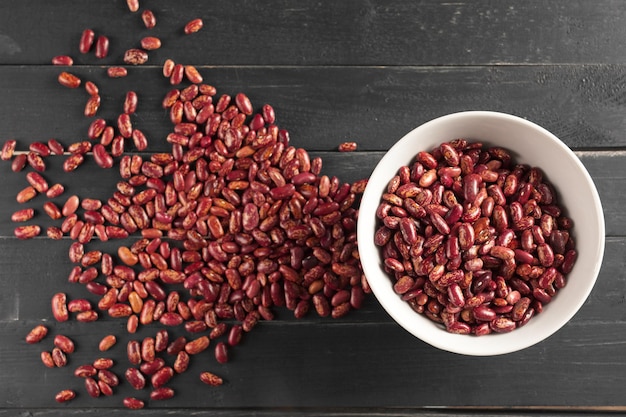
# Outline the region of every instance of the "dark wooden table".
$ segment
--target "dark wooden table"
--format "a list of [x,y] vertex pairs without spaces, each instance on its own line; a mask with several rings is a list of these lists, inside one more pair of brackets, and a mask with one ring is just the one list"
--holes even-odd
[[[56,138],[65,145],[85,139],[90,120],[82,115],[87,93],[61,87],[55,79],[64,68],[50,65],[52,56],[67,54],[75,58],[71,72],[99,84],[103,101],[98,116],[114,121],[126,91],[135,89],[141,101],[134,122],[150,139],[149,152],[168,152],[165,136],[172,128],[160,101],[171,86],[161,74],[164,59],[197,66],[204,78],[222,94],[247,93],[256,109],[268,102],[276,110],[278,126],[289,131],[292,144],[324,159],[324,172],[349,183],[367,177],[386,149],[414,127],[435,117],[463,110],[492,110],[512,113],[545,126],[575,151],[598,185],[606,220],[606,253],[598,282],[586,303],[573,320],[549,339],[520,352],[494,357],[467,357],[440,351],[414,338],[393,322],[370,294],[361,308],[339,319],[319,318],[313,311],[298,321],[286,309],[276,309],[276,320],[259,324],[232,352],[228,364],[218,364],[210,353],[193,358],[192,370],[172,380],[177,396],[165,402],[150,401],[137,415],[260,415],[498,415],[626,412],[626,274],[624,270],[626,228],[623,191],[626,180],[626,2],[617,0],[497,1],[458,2],[383,0],[343,0],[191,1],[143,0],[140,6],[154,10],[159,23],[151,32],[143,27],[138,13],[130,13],[124,0],[77,0],[53,2],[41,0],[7,0],[0,2],[0,142],[14,138],[23,152],[31,142]],[[126,334],[126,321],[105,317],[95,323],[55,322],[50,311],[50,297],[61,290],[71,298],[98,299],[66,279],[72,266],[67,256],[70,240],[53,241],[44,236],[21,242],[14,237],[11,213],[20,208],[14,197],[26,184],[25,173],[13,174],[9,163],[3,161],[0,208],[0,416],[118,415],[124,396],[148,397],[148,390],[136,392],[124,380],[112,397],[89,398],[72,369],[97,357],[96,343],[107,333],[117,334],[119,343],[110,353],[119,376],[128,367],[124,342],[154,334],[158,326],[144,326],[134,335]],[[71,175],[61,172],[62,157],[51,157],[45,177],[65,184],[67,195],[108,199],[120,178],[117,169],[101,170],[90,160]],[[149,34],[161,37],[164,47],[150,53],[146,65],[129,68],[128,78],[107,79],[106,67],[122,64],[123,53]],[[76,340],[77,350],[66,369],[47,369],[39,359],[40,351],[52,348],[52,336],[63,333]],[[104,60],[78,53],[79,36],[86,27],[110,38],[110,53]],[[26,345],[24,335],[40,322],[50,327],[50,334],[40,345]],[[225,379],[223,387],[210,388],[197,381],[200,370],[211,370]],[[76,400],[57,405],[53,395],[65,387],[78,391]],[[202,31],[185,37],[183,24],[198,16],[205,22]],[[41,213],[42,197],[26,205],[38,208],[36,222],[44,227],[56,224]],[[120,242],[94,242],[90,246],[114,253]],[[358,152],[338,153],[339,142],[358,142]]]

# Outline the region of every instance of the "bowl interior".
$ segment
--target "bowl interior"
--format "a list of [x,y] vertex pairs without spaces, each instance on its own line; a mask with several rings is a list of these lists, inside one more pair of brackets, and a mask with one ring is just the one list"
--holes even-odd
[[[359,250],[364,271],[372,290],[383,307],[401,326],[420,339],[443,350],[470,355],[495,355],[516,351],[532,345],[550,336],[570,320],[582,305],[590,293],[599,272],[604,251],[604,219],[600,200],[593,181],[580,161],[568,147],[548,131],[524,119],[501,113],[475,111],[452,114],[430,121],[411,131],[391,148],[380,161],[371,176],[363,196],[359,214],[358,233]],[[568,283],[544,309],[524,326],[509,333],[477,336],[451,334],[425,317],[417,313],[393,291],[391,279],[383,269],[379,249],[373,241],[376,224],[375,212],[387,184],[402,165],[409,165],[420,150],[430,150],[443,142],[458,138],[479,141],[487,145],[504,147],[509,150],[517,163],[524,163],[541,168],[545,177],[555,187],[559,203],[574,222],[573,236],[579,254],[573,270],[567,277]]]

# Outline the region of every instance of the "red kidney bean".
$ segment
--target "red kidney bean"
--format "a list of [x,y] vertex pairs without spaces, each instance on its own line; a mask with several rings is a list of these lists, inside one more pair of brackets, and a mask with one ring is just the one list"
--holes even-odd
[[161,46],[161,40],[157,37],[152,36],[148,36],[141,39],[140,44],[142,48],[149,51],[159,49]]
[[139,390],[143,389],[146,385],[146,381],[144,376],[139,369],[130,367],[125,372],[125,378],[134,389]]
[[65,87],[74,89],[79,87],[81,83],[81,79],[75,75],[64,71],[65,72],[61,72],[58,76],[58,82]]
[[144,407],[144,401],[141,400],[137,398],[131,397],[127,397],[123,399],[123,406],[129,409],[143,409]]
[[122,78],[126,76],[127,76],[128,72],[126,68],[117,66],[112,66],[107,68],[107,74],[109,78]]
[[70,389],[65,389],[60,391],[55,395],[55,400],[60,403],[64,403],[70,401],[76,397],[76,392]]
[[342,142],[338,147],[338,151],[341,152],[353,152],[357,150],[357,143],[355,142]]
[[94,42],[95,36],[95,32],[91,29],[85,29],[82,33],[79,43],[79,49],[80,53],[84,54],[88,53],[91,49]]
[[200,373],[200,380],[204,383],[211,386],[218,386],[223,384],[223,379],[215,374],[207,371]]
[[30,166],[35,170],[41,172],[45,171],[46,169],[46,165],[42,157],[39,153],[31,151],[27,154],[27,161]]
[[38,343],[45,338],[48,332],[48,328],[46,326],[42,325],[37,325],[28,333],[25,339],[27,343],[32,344]]
[[86,379],[85,377],[85,387],[87,392],[92,398],[96,398],[100,396],[101,392],[97,381],[91,377],[87,377]]
[[69,66],[73,65],[73,60],[70,56],[66,55],[57,55],[59,56],[54,56],[51,61],[53,65],[60,66]]
[[60,348],[56,347],[52,349],[52,353],[51,353],[53,361],[56,367],[62,367],[66,366],[68,362],[66,354],[60,349]]
[[150,399],[153,400],[166,400],[171,398],[175,395],[175,391],[171,388],[167,387],[161,387],[153,390],[150,394]]
[[117,340],[117,338],[113,335],[107,335],[100,341],[98,346],[100,351],[106,351],[110,349],[116,344]]
[[100,59],[104,58],[108,55],[109,47],[109,38],[103,35],[99,35],[97,39],[95,45],[95,54],[96,58]]
[[85,378],[92,377],[96,375],[97,375],[97,369],[91,365],[81,365],[75,369],[74,374],[76,377]]
[[132,12],[136,12],[138,11],[140,6],[139,4],[139,0],[126,0],[127,5],[128,9]]
[[52,312],[55,319],[59,322],[63,322],[69,320],[69,313],[67,309],[67,297],[65,293],[56,293],[52,298],[51,302],[52,308]]
[[203,82],[203,78],[195,66],[190,65],[186,65],[185,67],[184,65],[184,74],[187,79],[191,82],[195,84],[199,84]]
[[151,29],[155,27],[156,25],[156,18],[154,14],[151,10],[147,9],[144,9],[141,14],[141,17],[144,24],[147,29]]
[[188,35],[192,33],[198,32],[203,26],[203,21],[199,17],[188,22],[184,27],[184,33]]
[[141,65],[147,62],[148,58],[148,54],[145,50],[137,48],[132,48],[127,50],[124,54],[123,59],[124,63],[131,65]]
[[99,380],[103,382],[112,387],[118,386],[119,384],[119,379],[117,375],[109,370],[104,369],[100,369],[102,370],[99,370],[97,375]]
[[74,343],[69,337],[62,335],[56,335],[53,342],[55,346],[62,350],[64,353],[69,354],[73,353],[75,348]]

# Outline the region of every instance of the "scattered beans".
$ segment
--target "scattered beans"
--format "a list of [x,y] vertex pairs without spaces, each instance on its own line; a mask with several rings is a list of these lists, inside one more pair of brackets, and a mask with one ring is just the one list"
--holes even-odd
[[57,366],[56,365],[52,356],[51,352],[47,351],[42,351],[40,355],[40,358],[43,364],[48,368],[54,368]]
[[37,225],[29,225],[25,226],[19,226],[14,229],[14,235],[19,239],[23,240],[27,239],[31,239],[37,236],[41,233],[41,228]]
[[69,66],[73,65],[73,60],[70,56],[66,55],[61,55],[53,57],[51,61],[53,65],[60,66]]
[[52,351],[52,358],[54,363],[56,367],[63,367],[67,365],[68,361],[66,354],[58,347],[54,347]]
[[58,77],[58,82],[65,87],[74,89],[79,87],[81,83],[81,82],[80,78],[75,75],[68,72],[61,72]]
[[79,43],[79,49],[80,53],[84,54],[88,53],[91,49],[93,45],[95,38],[95,32],[91,29],[85,29],[82,33]]
[[95,50],[95,54],[96,58],[101,59],[105,58],[108,54],[109,48],[109,38],[103,35],[98,36],[98,37],[96,41]]
[[184,27],[184,33],[188,35],[199,31],[203,27],[203,23],[202,19],[197,18],[188,22]]
[[123,60],[126,64],[133,65],[141,65],[147,62],[148,58],[148,54],[145,50],[136,48],[132,48],[127,50],[124,55]]
[[127,76],[128,75],[127,68],[117,66],[107,67],[107,73],[108,77],[113,78],[122,78]]
[[142,400],[132,397],[125,397],[123,401],[124,406],[129,409],[140,409],[144,408],[144,403]]
[[62,351],[67,354],[69,354],[73,353],[75,348],[74,343],[69,337],[62,335],[56,335],[54,339],[54,345],[60,349]]
[[[30,185],[16,196],[19,203],[26,203],[41,193],[53,199],[65,192],[61,183],[50,186],[40,173],[47,169],[43,157],[66,154],[62,169],[72,173],[90,157],[102,168],[112,168],[119,158],[121,180],[111,198],[100,201],[70,196],[62,206],[50,201],[43,203],[43,211],[62,224],[46,229],[52,239],[71,238],[69,256],[74,265],[67,280],[81,285],[98,299],[93,306],[86,298],[68,299],[64,293],[56,293],[51,300],[52,314],[59,323],[74,318],[82,323],[96,321],[103,310],[111,318],[125,319],[129,334],[148,324],[177,327],[195,336],[191,339],[181,336],[170,341],[168,331],[161,327],[155,336],[127,342],[126,353],[131,366],[124,375],[133,388],[143,389],[150,376],[152,401],[168,399],[176,393],[166,385],[176,375],[188,371],[192,356],[202,353],[215,339],[215,356],[217,363],[227,363],[229,350],[262,321],[274,319],[273,307],[287,307],[298,319],[315,310],[320,316],[337,318],[362,305],[363,294],[370,291],[359,264],[356,240],[356,202],[365,185],[342,184],[337,177],[320,176],[322,161],[291,145],[288,132],[275,126],[276,116],[272,107],[264,104],[256,115],[250,98],[242,93],[217,95],[216,88],[205,83],[197,67],[165,60],[163,74],[173,86],[190,83],[173,89],[162,101],[174,126],[167,139],[172,151],[148,156],[124,155],[130,140],[137,151],[147,150],[149,143],[143,132],[132,125],[131,116],[137,111],[137,93],[128,91],[118,121],[109,125],[103,118],[95,118],[101,104],[100,87],[88,80],[84,84],[88,96],[83,115],[94,118],[87,131],[88,140],[71,143],[66,149],[56,141],[30,144],[28,153],[14,154],[16,141],[7,141],[2,149],[2,160],[12,160],[12,170],[19,173],[28,163],[34,170],[26,176]],[[91,364],[78,366],[73,374],[83,379],[89,396],[112,395],[119,381],[110,358],[98,358]],[[86,28],[79,42],[80,53],[89,53],[95,45],[95,56],[101,60],[109,54],[109,39]],[[67,336],[56,335],[53,351],[41,356],[54,366],[65,366],[75,346]],[[144,37],[140,49],[130,49],[124,53],[124,64],[140,65],[148,61],[148,52],[162,46],[158,37]],[[139,236],[137,243],[119,248],[116,255],[85,248],[95,237],[103,241]],[[62,71],[57,79],[64,87],[77,88],[83,83],[79,77]],[[25,225],[14,229],[18,238],[31,238],[40,234],[39,225]],[[31,207],[14,212],[13,221],[28,221],[37,213]],[[204,371],[199,378],[208,385],[222,385],[222,378]],[[107,334],[98,345],[100,352],[113,348],[117,337]],[[204,26],[200,18],[185,24],[184,34],[196,33]],[[144,9],[140,16],[148,30],[157,24],[153,13]],[[107,75],[112,78],[127,76],[125,67],[107,67]],[[143,400],[127,397],[123,402],[126,408],[144,408]],[[54,58],[55,65],[72,65],[70,56]],[[42,339],[40,329],[27,336],[29,344]],[[66,402],[76,394],[67,389],[58,395]],[[137,0],[126,2],[133,13],[140,8]],[[163,355],[175,357],[172,366],[166,365]]]
[[67,309],[67,296],[63,293],[56,293],[52,298],[51,304],[52,306],[52,313],[55,319],[59,322],[63,322],[69,320],[69,313]]
[[22,209],[17,211],[12,214],[11,220],[14,222],[24,222],[29,220],[33,218],[34,214],[34,209],[30,208],[25,208],[27,209]]
[[[543,307],[565,284],[569,266],[562,268],[566,252],[576,254],[569,232],[572,224],[558,205],[555,192],[538,168],[515,164],[508,152],[500,147],[484,148],[481,143],[459,139],[444,143],[429,152],[419,152],[410,166],[402,167],[390,182],[378,208],[379,227],[375,235],[375,244],[381,247],[385,268],[393,278],[395,291],[417,312],[444,326],[449,332],[479,335],[508,332],[523,325]],[[559,230],[558,224],[567,225]]]
[[48,332],[48,328],[46,326],[42,325],[37,325],[29,332],[25,339],[27,343],[32,344],[38,343],[45,338]]
[[338,150],[341,152],[351,152],[356,151],[357,147],[357,143],[355,142],[343,142],[338,146]]
[[66,389],[61,391],[56,394],[55,399],[57,402],[62,403],[70,401],[76,397],[76,395],[75,391],[68,389]]
[[141,39],[140,43],[142,48],[148,51],[153,50],[159,49],[161,46],[161,41],[158,37],[148,36],[150,37],[145,37]]
[[128,0],[126,1],[128,9],[132,12],[137,12],[139,9],[139,0]]
[[151,29],[155,27],[156,25],[156,18],[154,14],[151,10],[145,9],[142,12],[141,17],[144,24],[147,29]]
[[206,371],[200,374],[200,380],[204,383],[211,386],[218,386],[223,384],[223,379],[220,377],[210,372]]

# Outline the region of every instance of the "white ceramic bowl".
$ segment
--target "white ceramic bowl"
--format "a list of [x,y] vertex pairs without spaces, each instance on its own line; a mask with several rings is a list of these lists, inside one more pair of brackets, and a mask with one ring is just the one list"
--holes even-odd
[[[593,287],[600,269],[604,251],[605,229],[602,207],[595,185],[584,166],[572,151],[555,136],[540,126],[519,117],[501,113],[482,111],[469,111],[444,116],[421,125],[399,140],[382,158],[371,175],[361,202],[357,231],[360,257],[368,282],[379,302],[392,318],[413,335],[435,347],[460,354],[483,356],[510,353],[533,345],[549,337],[567,323],[585,302]],[[497,333],[481,336],[452,334],[426,317],[417,313],[393,291],[391,277],[383,270],[379,247],[374,245],[374,234],[377,227],[376,210],[389,181],[402,165],[409,165],[419,151],[432,149],[441,143],[458,138],[479,141],[488,145],[504,147],[510,151],[516,162],[541,168],[545,177],[556,189],[560,204],[574,221],[573,237],[576,243],[578,258],[565,286],[544,309],[542,313],[536,315],[524,326],[509,333]]]

